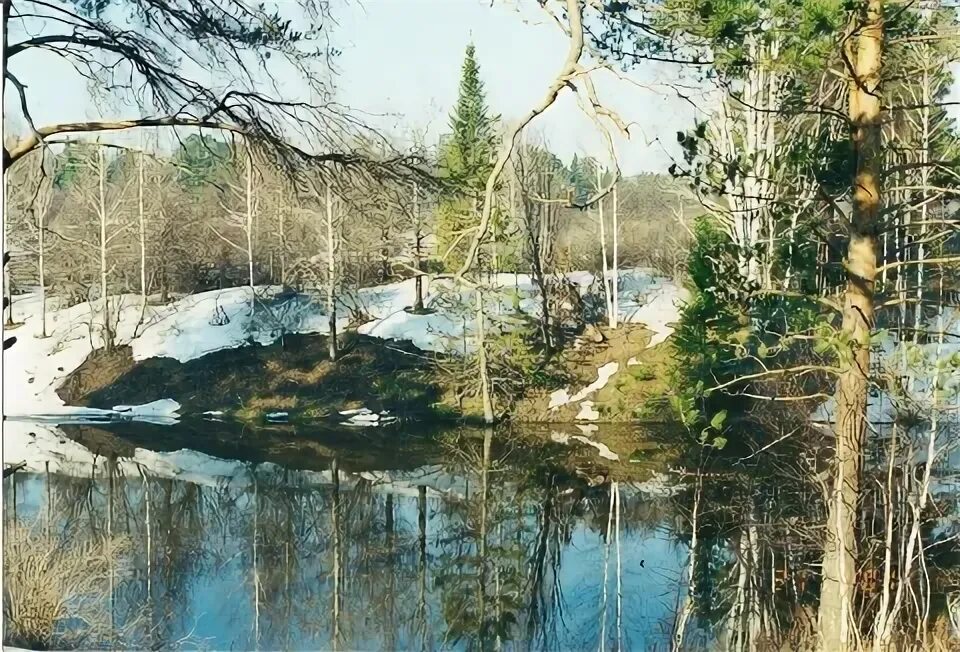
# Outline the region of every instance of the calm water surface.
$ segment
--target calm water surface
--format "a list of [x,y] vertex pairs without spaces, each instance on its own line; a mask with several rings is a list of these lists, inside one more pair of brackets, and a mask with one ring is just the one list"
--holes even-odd
[[[571,461],[569,447],[513,445],[510,434],[458,431],[431,435],[428,441],[399,446],[391,456],[382,434],[344,433],[309,436],[312,446],[288,447],[272,433],[269,445],[235,442],[229,446],[273,451],[272,459],[230,459],[221,445],[215,466],[181,452],[171,457],[191,469],[178,478],[156,460],[139,454],[142,473],[104,463],[95,471],[52,474],[17,473],[5,483],[4,521],[6,530],[26,527],[55,541],[117,540],[118,552],[101,582],[98,603],[84,607],[106,623],[115,647],[239,650],[334,650],[536,649],[541,650],[666,649],[686,583],[687,545],[677,501],[655,483],[610,480],[617,474],[592,463],[595,450]],[[133,431],[120,433],[88,428],[64,428],[67,435],[108,456],[111,448],[126,456],[160,430]],[[177,434],[166,428],[166,456],[195,433]],[[349,449],[341,445],[350,436],[368,444]],[[687,639],[694,644],[703,633],[695,627]]]

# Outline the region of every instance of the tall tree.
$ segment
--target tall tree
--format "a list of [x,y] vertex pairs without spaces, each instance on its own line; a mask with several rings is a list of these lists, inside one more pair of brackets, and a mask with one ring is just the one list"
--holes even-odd
[[864,442],[867,426],[867,403],[871,362],[871,332],[874,327],[874,287],[877,275],[878,233],[880,221],[882,148],[881,105],[882,58],[884,43],[884,0],[865,0],[851,18],[850,37],[844,44],[849,77],[848,106],[855,171],[851,189],[853,209],[847,251],[847,282],[843,300],[841,338],[849,347],[840,354],[841,368],[836,388],[835,445],[833,465],[833,486],[829,501],[819,619],[821,650],[847,650],[858,640],[854,630],[859,624],[853,612],[858,555],[856,532]]
[[441,170],[451,183],[453,194],[441,203],[439,210],[438,233],[441,255],[447,255],[445,262],[448,269],[457,269],[463,263],[463,252],[471,230],[478,220],[485,183],[492,168],[496,145],[494,126],[497,119],[489,113],[474,47],[471,43],[466,50],[457,103],[450,117],[451,135],[441,154]]

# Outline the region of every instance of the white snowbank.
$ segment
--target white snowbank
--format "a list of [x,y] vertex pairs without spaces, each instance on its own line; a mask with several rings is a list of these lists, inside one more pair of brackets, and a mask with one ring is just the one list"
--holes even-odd
[[111,409],[123,418],[141,421],[145,421],[165,425],[176,423],[180,416],[178,412],[181,406],[178,402],[170,399],[163,399],[142,405],[121,405],[115,406]]
[[[329,325],[323,298],[310,295],[282,295],[277,287],[259,287],[252,302],[250,288],[238,287],[186,296],[165,306],[149,306],[142,325],[138,295],[111,296],[111,313],[116,320],[116,342],[130,345],[135,360],[169,356],[183,363],[213,352],[256,343],[266,345],[289,333],[326,333]],[[25,322],[16,329],[17,344],[4,353],[4,415],[77,415],[78,409],[65,407],[55,391],[59,384],[86,359],[93,349],[103,347],[99,302],[49,312],[47,319],[49,337],[40,338],[39,298],[31,295],[15,298],[14,314]],[[473,290],[454,288],[448,279],[426,284],[425,306],[434,312],[416,315],[406,310],[415,303],[415,279],[364,289],[340,297],[338,328],[346,327],[352,314],[370,318],[357,331],[377,338],[410,340],[422,350],[452,353],[470,351],[474,345],[475,301]],[[620,316],[623,321],[644,324],[654,333],[651,345],[664,340],[673,330],[668,324],[678,319],[678,303],[686,294],[672,282],[647,270],[629,269],[620,271]],[[539,309],[538,290],[528,274],[499,274],[488,280],[492,289],[484,294],[489,323],[507,328],[516,321],[517,311],[534,316]],[[565,276],[583,295],[592,291],[594,276],[587,272],[575,272]]]
[[575,395],[569,397],[566,389],[559,390],[551,394],[551,400],[549,405],[549,409],[553,409],[569,403],[578,403],[594,392],[598,391],[606,386],[612,376],[616,374],[619,369],[619,364],[616,362],[610,362],[600,367],[597,372],[598,377],[596,381],[578,391]]
[[575,417],[576,420],[589,421],[595,421],[599,419],[600,415],[599,411],[594,408],[594,401],[583,401],[579,411]]

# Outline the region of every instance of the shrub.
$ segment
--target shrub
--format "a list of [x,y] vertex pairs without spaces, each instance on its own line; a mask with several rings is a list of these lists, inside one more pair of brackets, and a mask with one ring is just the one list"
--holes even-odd
[[64,540],[59,537],[43,536],[21,524],[6,528],[4,536],[4,589],[3,604],[5,627],[5,640],[13,644],[35,649],[94,647],[114,638],[109,616],[109,582],[110,564],[122,556],[127,544],[125,539]]

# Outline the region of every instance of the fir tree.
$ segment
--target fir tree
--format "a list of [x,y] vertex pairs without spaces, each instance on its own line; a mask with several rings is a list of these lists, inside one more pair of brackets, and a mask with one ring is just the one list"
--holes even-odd
[[[440,254],[444,254],[463,232],[474,224],[482,208],[482,199],[486,182],[492,167],[496,144],[494,129],[497,117],[491,116],[487,105],[474,47],[471,43],[467,47],[463,65],[458,100],[450,118],[451,135],[444,148],[442,159],[442,171],[453,181],[458,189],[457,196],[449,198],[441,203],[439,215],[438,233],[440,245]],[[448,269],[457,268],[461,263],[469,239],[464,236],[445,261]]]
[[467,47],[463,65],[458,100],[450,119],[451,138],[444,154],[445,171],[467,189],[475,193],[483,189],[492,166],[495,144],[493,128],[496,118],[489,115],[474,46],[470,43]]

